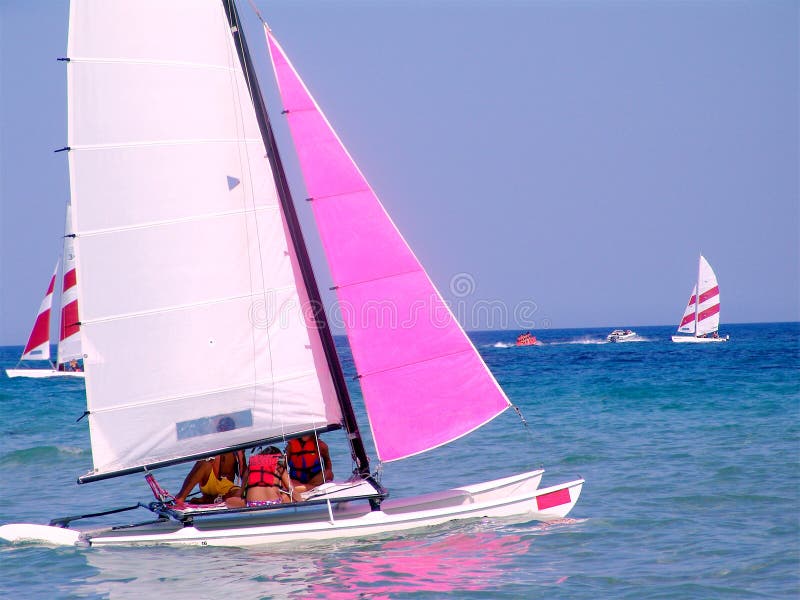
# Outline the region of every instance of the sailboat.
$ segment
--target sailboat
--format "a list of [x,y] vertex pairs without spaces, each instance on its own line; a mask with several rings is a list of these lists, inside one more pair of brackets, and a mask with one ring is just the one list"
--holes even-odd
[[[51,362],[50,341],[50,317],[59,261],[56,265],[44,297],[41,303],[30,335],[16,368],[6,370],[6,374],[9,378],[22,377],[34,378],[53,377],[69,377],[84,378],[84,373],[80,364],[82,357],[80,327],[78,313],[77,286],[74,244],[71,227],[71,210],[68,203],[63,253],[63,276],[60,299],[61,303],[57,359],[55,364]],[[30,361],[50,361],[50,368],[19,368],[21,364]]]
[[728,340],[729,336],[722,337],[718,334],[720,315],[720,299],[719,288],[716,276],[708,261],[701,254],[699,260],[697,281],[693,289],[677,330],[679,334],[672,336],[672,341],[678,343],[704,343],[723,342]]
[[[87,411],[94,469],[77,479],[80,484],[143,472],[156,501],[38,524],[10,524],[0,527],[0,538],[95,546],[156,544],[242,546],[300,540],[366,536],[480,517],[551,521],[564,517],[578,501],[584,479],[541,488],[542,469],[406,498],[391,498],[379,480],[383,465],[434,450],[477,430],[513,406],[379,201],[266,24],[263,31],[307,191],[340,304],[352,311],[346,330],[380,467],[372,469],[335,346],[234,0],[75,2],[71,3],[68,51],[69,156],[86,376]],[[154,469],[216,455],[341,430],[350,448],[353,472],[347,479],[328,481],[306,493],[304,501],[233,509],[223,503],[180,508],[154,478]],[[103,529],[71,528],[75,521],[139,508],[153,512],[154,520]],[[390,325],[371,309],[390,306],[398,318]],[[146,23],[158,23],[161,37],[141,33]]]

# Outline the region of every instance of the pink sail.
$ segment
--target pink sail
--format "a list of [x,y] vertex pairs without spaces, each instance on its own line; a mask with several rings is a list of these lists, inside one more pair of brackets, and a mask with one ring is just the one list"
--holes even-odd
[[49,344],[50,336],[50,315],[56,275],[58,263],[56,267],[49,283],[45,296],[42,301],[31,333],[20,360],[50,360],[50,348]]
[[272,34],[265,31],[280,92],[319,231],[338,296],[379,458],[387,462],[429,450],[465,435],[502,413],[511,404],[501,389],[317,105]]

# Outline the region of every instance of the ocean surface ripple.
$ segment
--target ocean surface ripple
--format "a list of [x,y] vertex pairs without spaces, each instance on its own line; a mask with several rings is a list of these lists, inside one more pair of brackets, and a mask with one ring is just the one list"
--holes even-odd
[[[0,598],[210,598],[224,595],[238,600],[280,598],[658,598],[799,598],[800,587],[800,323],[726,326],[730,342],[705,346],[672,344],[672,327],[636,327],[638,343],[605,343],[606,329],[535,330],[542,346],[514,347],[516,332],[479,332],[470,334],[492,372],[528,421],[527,429],[510,410],[477,432],[440,449],[383,467],[383,482],[395,497],[476,482],[540,465],[547,468],[542,486],[581,476],[587,480],[580,499],[569,518],[550,524],[482,520],[355,540],[320,542],[258,548],[61,548],[0,543]],[[15,522],[45,523],[56,517],[148,501],[149,490],[139,475],[77,486],[75,479],[92,468],[86,420],[76,421],[86,408],[83,381],[9,379],[0,374],[0,397],[5,417],[0,424],[0,467],[11,486],[0,511],[0,524]],[[337,475],[348,473],[351,459],[342,439],[327,433]],[[168,490],[177,490],[189,465],[159,470],[159,480]],[[14,367],[22,348],[0,348],[0,368]],[[356,411],[367,438],[368,425],[357,383],[351,382]],[[338,338],[348,381],[354,373],[345,340]]]

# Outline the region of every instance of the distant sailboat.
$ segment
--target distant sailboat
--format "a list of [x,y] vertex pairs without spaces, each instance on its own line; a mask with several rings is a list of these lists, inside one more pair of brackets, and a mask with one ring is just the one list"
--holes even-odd
[[727,341],[729,336],[722,337],[718,335],[720,316],[720,299],[719,288],[716,276],[708,261],[701,254],[699,261],[697,282],[694,287],[678,328],[679,335],[672,336],[672,341],[678,343],[706,343]]
[[[67,215],[65,231],[63,255],[63,278],[60,301],[61,308],[57,359],[55,364],[51,362],[50,343],[50,318],[56,278],[59,264],[58,262],[51,278],[44,298],[41,303],[34,325],[17,367],[13,369],[6,369],[6,374],[9,378],[20,377],[37,378],[65,376],[83,378],[84,374],[79,364],[82,359],[80,328],[78,312],[76,265],[74,247],[74,238],[71,227],[71,206],[67,204]],[[19,368],[20,364],[29,361],[50,361],[50,368]]]

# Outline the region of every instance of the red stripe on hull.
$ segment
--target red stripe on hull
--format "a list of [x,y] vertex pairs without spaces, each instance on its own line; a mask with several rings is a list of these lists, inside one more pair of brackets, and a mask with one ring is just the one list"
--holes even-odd
[[50,317],[50,309],[47,309],[38,315],[28,342],[23,352],[23,355],[35,348],[49,341]]
[[717,304],[703,311],[698,314],[698,321],[701,321],[718,313],[721,305]]
[[564,488],[564,489],[552,492],[536,497],[537,507],[539,511],[556,506],[562,505],[571,502],[569,488]]
[[65,291],[75,286],[76,284],[76,269],[72,269],[64,274],[63,281],[63,290]]
[[78,301],[76,300],[62,307],[61,322],[60,340],[63,340],[72,335],[80,331],[80,327],[78,324]]
[[707,291],[700,295],[700,302],[701,304],[709,299],[719,295],[719,287],[715,286]]

